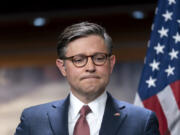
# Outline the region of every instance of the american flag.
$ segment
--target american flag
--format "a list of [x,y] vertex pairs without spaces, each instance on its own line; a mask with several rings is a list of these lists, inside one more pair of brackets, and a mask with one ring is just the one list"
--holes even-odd
[[138,91],[135,98],[135,104],[148,108],[156,112],[159,122],[159,127],[161,135],[180,135],[180,0],[159,0],[157,6],[153,23],[152,28],[150,40],[148,44],[148,48],[142,73],[139,85]]

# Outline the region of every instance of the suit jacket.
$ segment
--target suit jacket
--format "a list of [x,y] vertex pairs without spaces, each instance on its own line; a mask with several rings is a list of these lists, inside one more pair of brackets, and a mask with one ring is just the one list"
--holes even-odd
[[[158,123],[157,119],[155,115],[156,114],[151,111],[140,107],[137,107],[131,104],[125,102],[119,101],[115,99],[108,93],[108,96],[104,114],[99,135],[159,135]],[[16,130],[15,135],[68,135],[68,113],[69,99],[69,95],[66,99],[49,103],[36,106],[28,108],[24,110],[21,116],[21,121]]]

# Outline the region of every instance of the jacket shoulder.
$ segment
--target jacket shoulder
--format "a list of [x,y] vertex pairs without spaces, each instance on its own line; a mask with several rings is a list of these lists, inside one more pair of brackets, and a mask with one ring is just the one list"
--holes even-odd
[[146,108],[138,106],[135,105],[127,102],[118,100],[113,98],[113,100],[116,106],[118,106],[120,109],[120,107],[123,108],[121,107],[125,108],[123,110],[130,115],[131,115],[135,117],[139,117],[143,118],[143,117],[145,118],[150,115],[154,115],[155,113],[152,111]]
[[48,113],[46,112],[52,108],[56,108],[58,106],[59,107],[63,106],[63,104],[65,100],[66,99],[61,99],[63,100],[59,100],[46,103],[36,105],[25,108],[22,113],[23,114],[27,116],[31,115],[29,116],[34,115],[35,116],[36,115],[40,115],[38,114],[42,115]]

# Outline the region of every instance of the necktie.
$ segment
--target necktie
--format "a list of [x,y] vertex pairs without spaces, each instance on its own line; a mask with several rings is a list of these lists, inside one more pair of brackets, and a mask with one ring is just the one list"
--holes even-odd
[[91,108],[90,110],[89,106],[85,105],[81,108],[80,112],[80,116],[76,123],[74,130],[74,131],[73,135],[90,135],[90,130],[86,119],[86,115],[90,112],[91,112]]

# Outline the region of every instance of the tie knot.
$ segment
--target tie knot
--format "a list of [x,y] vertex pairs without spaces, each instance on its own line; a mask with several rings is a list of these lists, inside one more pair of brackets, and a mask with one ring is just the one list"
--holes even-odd
[[80,111],[80,115],[85,116],[90,112],[91,112],[91,110],[88,105],[84,105],[81,109]]

